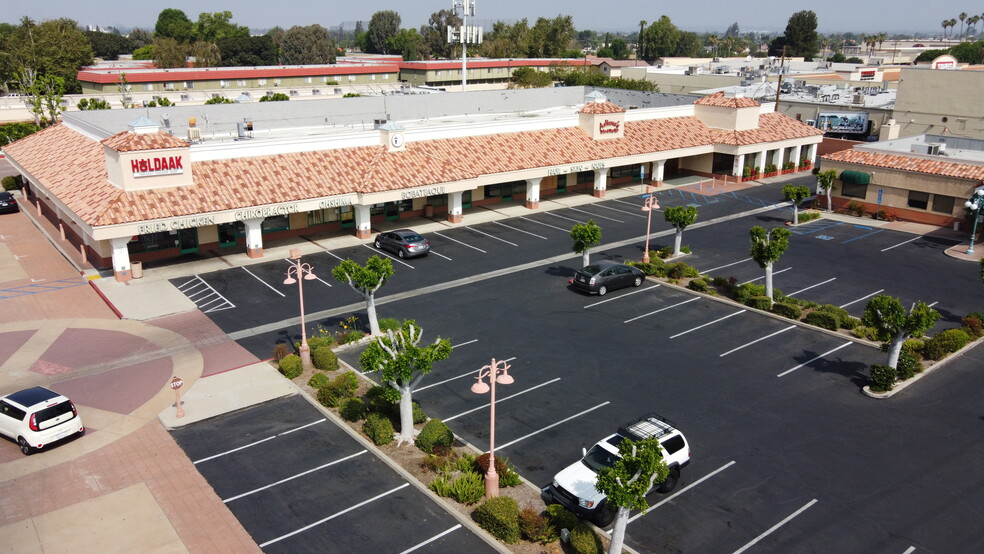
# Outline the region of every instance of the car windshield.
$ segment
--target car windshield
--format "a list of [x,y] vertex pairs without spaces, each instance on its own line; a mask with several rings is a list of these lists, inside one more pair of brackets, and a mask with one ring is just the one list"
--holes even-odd
[[619,458],[618,456],[595,444],[587,453],[581,461],[596,473],[606,467],[612,467]]
[[596,275],[597,273],[601,272],[604,268],[599,265],[592,264],[587,266],[579,271],[590,276]]
[[409,243],[416,242],[420,242],[424,240],[422,236],[418,234],[405,234],[401,237],[403,237],[404,241]]

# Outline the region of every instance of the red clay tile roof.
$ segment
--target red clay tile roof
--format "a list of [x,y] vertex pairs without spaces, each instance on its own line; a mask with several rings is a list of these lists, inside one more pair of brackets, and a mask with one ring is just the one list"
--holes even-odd
[[810,136],[823,136],[823,131],[790,118],[784,115],[776,113],[766,113],[759,116],[759,127],[756,129],[740,131],[732,131],[720,129],[710,129],[715,143],[741,146],[762,143],[766,143]]
[[101,141],[102,144],[119,152],[125,152],[149,150],[177,148],[183,148],[189,146],[188,142],[169,134],[161,132],[141,134],[134,133],[126,131],[116,134]]
[[751,98],[743,97],[726,97],[724,92],[718,92],[713,94],[705,96],[695,101],[695,105],[701,105],[732,108],[740,108],[757,107],[762,104]]
[[578,113],[591,114],[601,114],[624,113],[626,110],[611,102],[588,102]]
[[975,180],[984,180],[984,166],[949,161],[944,158],[936,159],[898,154],[892,154],[858,150],[845,150],[822,156],[822,159],[827,160],[875,167],[879,167],[926,174]]

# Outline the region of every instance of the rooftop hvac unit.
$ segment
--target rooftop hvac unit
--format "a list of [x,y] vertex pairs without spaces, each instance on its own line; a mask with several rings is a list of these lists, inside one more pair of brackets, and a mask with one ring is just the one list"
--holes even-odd
[[194,142],[200,142],[202,139],[201,129],[196,127],[189,127],[187,130],[187,136],[189,141]]
[[697,66],[689,66],[687,73],[689,75],[697,75],[699,71],[699,67]]
[[853,104],[864,105],[865,101],[864,96],[864,94],[854,94],[853,97],[853,101],[852,99]]

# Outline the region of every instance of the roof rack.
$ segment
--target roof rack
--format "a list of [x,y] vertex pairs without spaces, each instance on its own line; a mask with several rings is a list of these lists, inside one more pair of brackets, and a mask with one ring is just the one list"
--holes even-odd
[[649,413],[634,420],[620,427],[617,433],[635,440],[640,440],[651,437],[655,437],[659,438],[668,434],[675,430],[676,425],[669,420],[655,413]]

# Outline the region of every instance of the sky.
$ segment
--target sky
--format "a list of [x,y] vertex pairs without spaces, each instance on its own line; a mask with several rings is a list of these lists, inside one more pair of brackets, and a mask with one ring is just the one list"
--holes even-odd
[[[893,33],[921,31],[942,33],[941,20],[958,17],[962,11],[973,16],[976,2],[947,0],[827,0],[823,2],[807,2],[803,0],[755,0],[748,2],[721,0],[658,2],[651,0],[616,0],[612,2],[593,0],[567,0],[560,2],[521,0],[476,0],[476,18],[482,22],[529,20],[531,24],[541,17],[551,19],[559,15],[571,15],[577,30],[620,31],[638,29],[640,20],[653,21],[666,14],[678,28],[690,31],[723,33],[730,24],[737,22],[742,32],[757,31],[782,32],[790,16],[797,11],[811,9],[817,14],[819,32]],[[166,8],[181,9],[194,22],[201,12],[232,11],[234,23],[256,30],[318,23],[326,27],[336,27],[347,22],[349,27],[359,20],[367,22],[376,11],[393,10],[400,14],[402,28],[420,28],[434,12],[451,7],[451,1],[414,0],[410,2],[383,0],[342,1],[338,0],[288,0],[281,2],[242,0],[238,2],[205,0],[187,1],[142,2],[111,0],[45,0],[32,2],[7,3],[0,15],[0,21],[15,24],[25,15],[37,21],[66,17],[89,26],[153,29],[160,11]],[[984,3],[976,6],[984,14]]]

